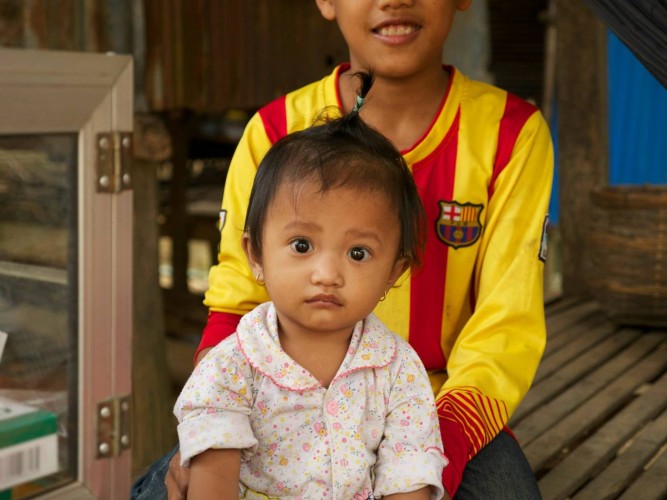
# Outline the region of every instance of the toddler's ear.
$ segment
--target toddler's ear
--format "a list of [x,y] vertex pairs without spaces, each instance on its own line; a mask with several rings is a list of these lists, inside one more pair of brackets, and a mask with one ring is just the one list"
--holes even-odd
[[263,274],[263,268],[261,263],[261,259],[257,256],[252,247],[248,233],[244,233],[242,237],[242,247],[254,276],[256,277]]
[[391,288],[395,283],[403,274],[409,267],[408,261],[404,258],[399,258],[395,263],[387,283]]
[[316,0],[316,3],[320,11],[322,16],[327,20],[332,21],[336,19],[335,7],[333,4],[333,0]]

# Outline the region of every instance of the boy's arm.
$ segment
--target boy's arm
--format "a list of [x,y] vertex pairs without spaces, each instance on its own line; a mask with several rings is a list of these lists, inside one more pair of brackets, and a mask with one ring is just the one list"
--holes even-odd
[[239,488],[241,449],[209,449],[191,459],[190,480],[187,497],[189,499],[209,499],[216,498],[222,500],[239,500]]
[[[443,475],[445,486],[451,496],[455,494],[467,462],[501,431],[530,387],[545,345],[546,330],[544,321],[542,239],[553,174],[553,159],[550,134],[540,113],[532,107],[528,112],[514,144],[498,154],[508,154],[508,161],[493,179],[484,233],[481,238],[475,270],[474,295],[474,312],[463,328],[449,356],[447,368],[449,377],[436,398],[444,447],[450,462]],[[519,113],[527,110],[517,103]]]
[[257,305],[268,300],[267,291],[256,283],[242,249],[241,242],[249,198],[257,168],[261,160],[271,145],[260,114],[255,114],[248,124],[232,158],[225,183],[220,220],[221,237],[218,258],[218,264],[212,267],[209,273],[209,287],[206,293],[204,303],[209,309],[209,317],[195,358],[202,349],[214,346],[235,331],[237,323],[242,315],[250,311]]
[[201,341],[195,353],[194,363],[195,367],[199,362],[208,352],[214,346],[235,332],[242,315],[237,314],[209,311],[207,323],[204,328]]

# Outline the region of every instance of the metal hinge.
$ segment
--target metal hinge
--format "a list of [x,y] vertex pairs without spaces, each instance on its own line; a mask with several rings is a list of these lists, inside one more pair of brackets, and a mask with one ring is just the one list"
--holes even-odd
[[132,141],[132,132],[97,133],[97,157],[96,161],[97,173],[97,192],[108,193],[118,193],[124,190],[131,189]]
[[96,433],[96,458],[111,458],[119,455],[125,450],[130,448],[131,444],[131,414],[130,395],[112,398],[97,404],[96,413],[97,418]]

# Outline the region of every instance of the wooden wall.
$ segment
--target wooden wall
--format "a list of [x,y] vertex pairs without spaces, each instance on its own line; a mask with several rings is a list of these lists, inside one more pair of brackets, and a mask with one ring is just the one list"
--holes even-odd
[[198,112],[220,112],[230,108],[255,108],[293,89],[320,78],[332,70],[334,65],[347,59],[347,50],[335,24],[324,20],[320,15],[314,0],[145,0],[146,36],[147,57],[146,62],[146,90],[150,109],[159,111],[173,109],[188,108]]
[[504,89],[508,90],[525,99],[530,99],[542,106],[544,84],[546,17],[549,0],[488,0],[489,16],[491,27],[491,52],[490,71],[495,77],[495,84]]
[[109,41],[103,30],[105,15],[105,3],[80,0],[61,0],[57,1],[41,0],[0,0],[0,45],[7,47],[80,51],[109,51]]
[[338,63],[348,59],[347,49],[336,25],[321,18],[314,0],[4,0],[0,0],[0,46],[78,51],[130,53],[134,55],[137,103],[147,102],[139,111],[161,111],[187,109],[202,113],[218,113],[230,108],[255,108],[286,92],[324,76]]

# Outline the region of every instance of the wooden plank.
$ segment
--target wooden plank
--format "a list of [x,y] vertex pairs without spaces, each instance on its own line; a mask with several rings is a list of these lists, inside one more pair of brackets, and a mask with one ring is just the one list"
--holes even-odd
[[667,441],[667,411],[663,411],[662,415],[645,426],[631,441],[628,447],[619,454],[616,459],[591,481],[575,496],[573,500],[602,500],[616,498],[642,471],[644,466],[659,450]]
[[556,500],[567,497],[573,493],[604,467],[629,438],[667,407],[667,374],[664,374],[651,388],[632,402],[599,429],[583,443],[575,449],[553,469],[539,481],[539,488],[545,500]]
[[587,318],[593,316],[600,314],[598,304],[592,301],[580,302],[568,303],[566,310],[547,311],[547,316],[546,323],[549,334],[554,337],[571,327],[576,325]]
[[536,408],[554,398],[564,390],[604,363],[635,340],[640,332],[636,330],[624,329],[616,332],[594,347],[584,355],[580,356],[565,364],[559,370],[532,387],[510,420],[510,425],[514,426],[522,419]]
[[548,316],[552,316],[569,308],[579,305],[583,303],[580,298],[565,297],[561,296],[558,299],[545,303],[545,311]]
[[23,264],[15,262],[8,262],[0,261],[0,278],[5,277],[11,277],[24,280],[52,283],[65,286],[68,284],[67,269],[57,269],[50,267],[39,266],[35,265]]
[[588,328],[573,327],[572,330],[576,335],[574,339],[556,352],[541,361],[535,376],[533,384],[538,382],[555,372],[565,364],[580,355],[584,354],[591,347],[601,342],[608,337],[614,332],[615,328],[611,323],[605,321],[594,326],[592,325]]
[[585,331],[591,328],[595,328],[609,321],[600,313],[600,314],[583,319],[577,323],[569,326],[556,335],[547,329],[547,341],[542,358],[543,361],[579,337],[583,329]]
[[603,324],[610,324],[608,319],[599,313],[586,317],[562,330],[558,335],[554,335],[551,331],[547,330],[547,342],[543,356],[543,360],[549,357],[577,338],[581,336],[581,332],[597,327]]
[[556,398],[522,420],[513,430],[519,441],[524,447],[551,428],[602,389],[620,376],[625,376],[627,371],[642,365],[638,364],[644,357],[663,341],[665,335],[655,334],[647,334],[641,336],[627,348]]
[[667,447],[663,447],[662,453],[652,465],[635,481],[631,487],[626,490],[619,500],[635,500],[639,499],[646,500],[664,500],[667,496],[667,466]]
[[[656,349],[646,358],[609,384],[598,393],[528,444],[524,449],[527,458],[533,469],[539,471],[546,463],[557,455],[560,451],[569,447],[579,439],[606,419],[621,407],[638,387],[662,373],[667,367],[667,349]],[[524,443],[519,434],[519,441]]]

